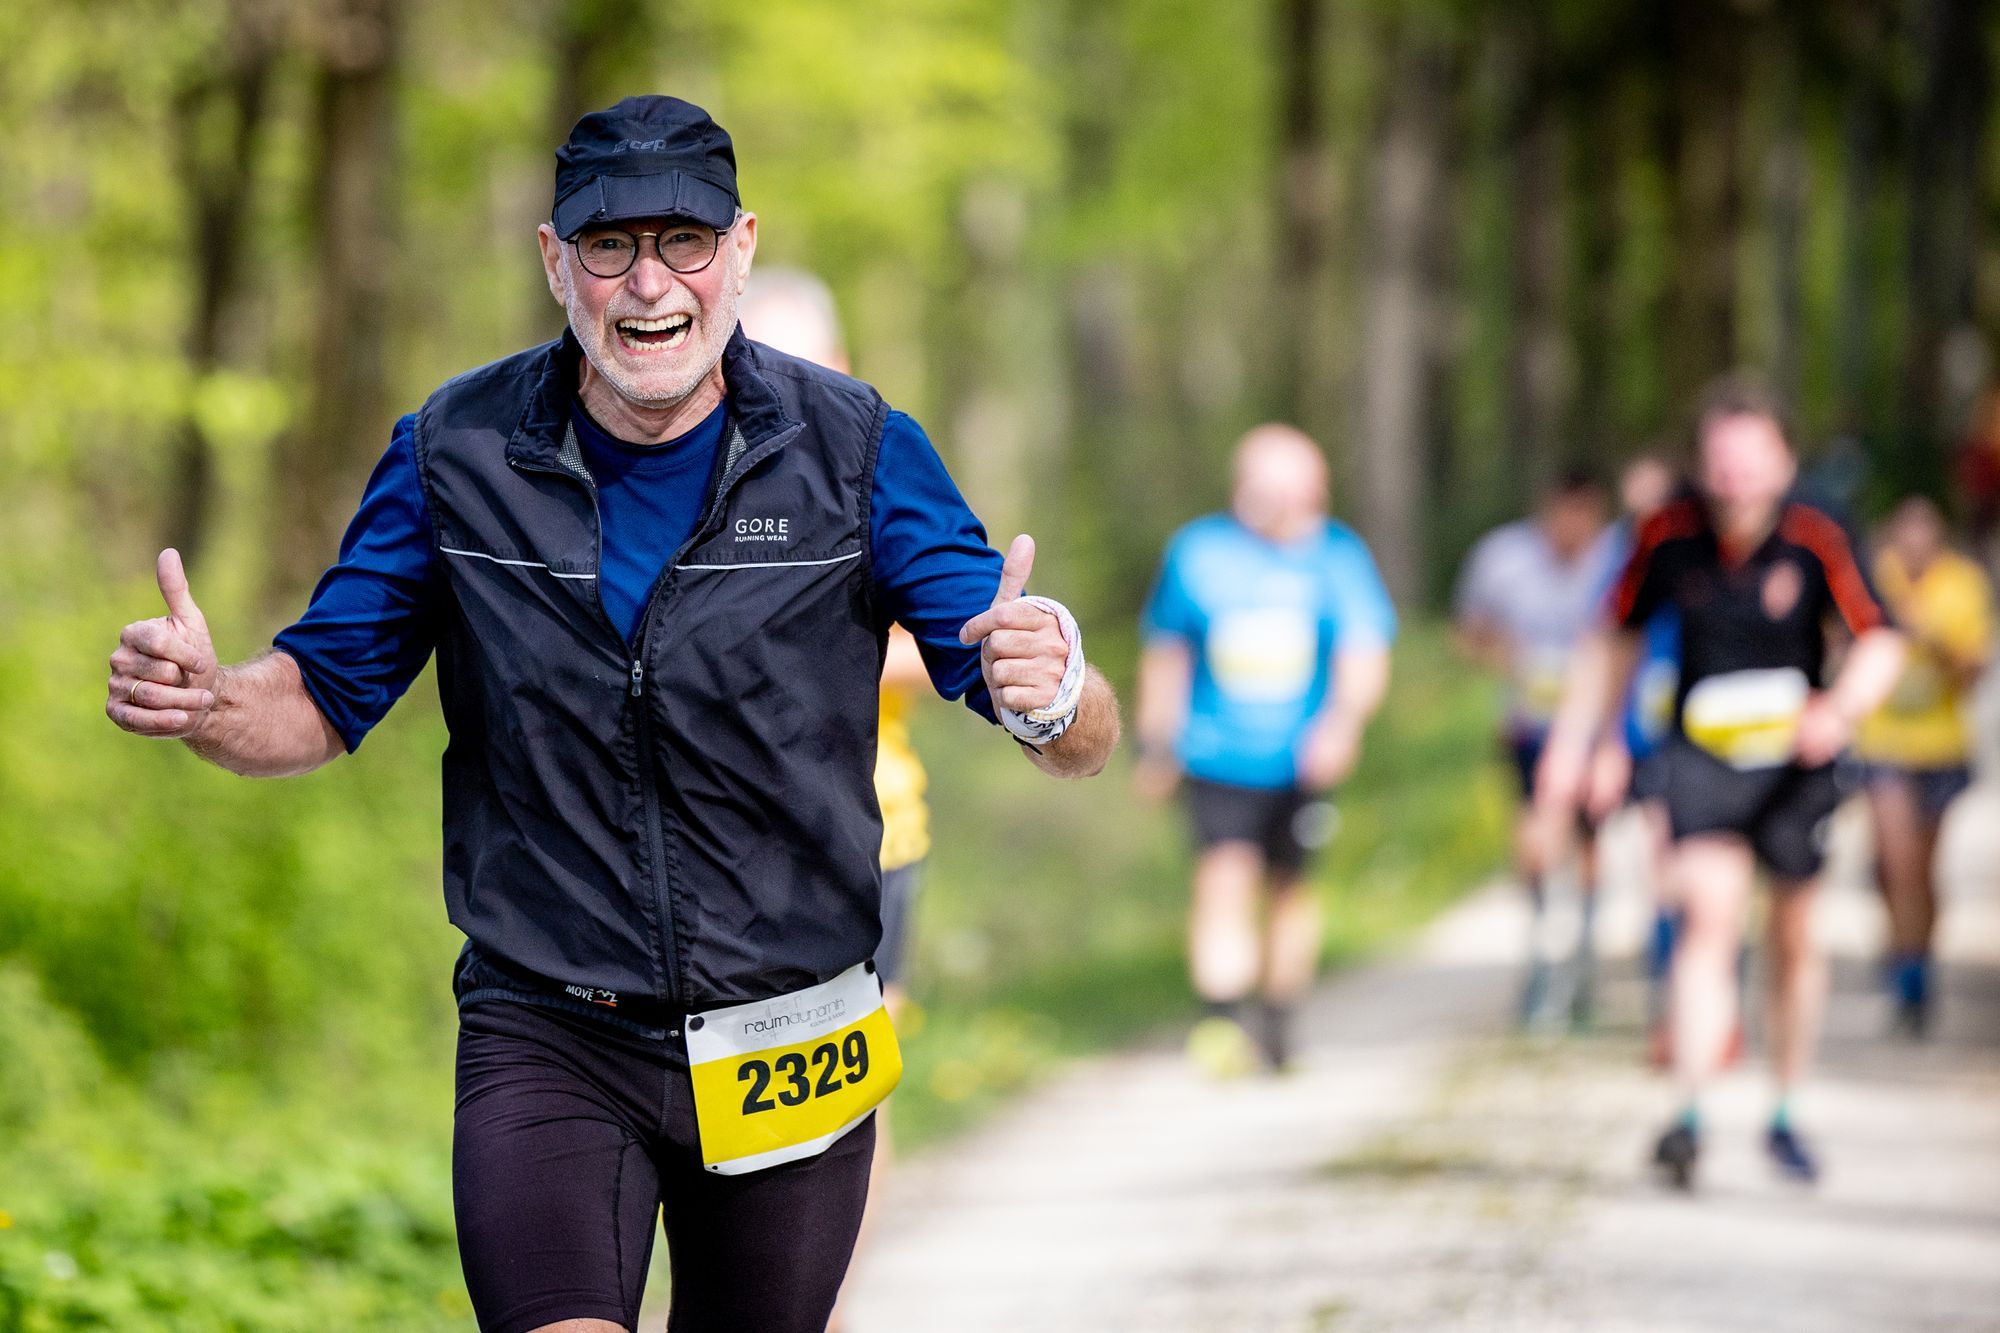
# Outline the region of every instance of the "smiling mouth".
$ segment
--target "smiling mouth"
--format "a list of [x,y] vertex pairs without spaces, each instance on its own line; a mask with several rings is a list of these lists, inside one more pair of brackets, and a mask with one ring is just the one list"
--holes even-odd
[[692,326],[692,317],[683,313],[655,319],[620,319],[615,323],[619,339],[627,351],[643,355],[674,351],[688,340]]

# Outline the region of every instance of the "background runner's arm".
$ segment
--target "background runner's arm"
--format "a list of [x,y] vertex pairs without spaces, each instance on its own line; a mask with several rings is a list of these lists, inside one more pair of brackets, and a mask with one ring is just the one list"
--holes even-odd
[[1860,721],[1883,704],[1897,684],[1906,655],[1903,636],[1890,627],[1888,616],[1863,575],[1844,531],[1823,517],[1811,514],[1796,520],[1797,538],[1809,546],[1820,562],[1830,613],[1836,615],[1855,639],[1830,687],[1811,696],[1798,722],[1795,755],[1800,763],[1813,768],[1833,761],[1847,745]]
[[1327,790],[1348,778],[1358,760],[1362,735],[1386,696],[1390,674],[1390,647],[1399,626],[1393,602],[1365,545],[1343,527],[1336,527],[1326,564],[1326,592],[1331,610],[1333,638],[1329,688],[1325,703],[1303,739],[1298,759],[1298,780],[1308,789]]
[[1134,781],[1140,795],[1148,799],[1163,799],[1171,793],[1180,776],[1176,746],[1187,716],[1194,668],[1192,648],[1186,640],[1171,633],[1156,633],[1147,640],[1138,665],[1135,724],[1138,735],[1139,756]]
[[1299,777],[1305,786],[1315,789],[1328,789],[1347,779],[1358,759],[1360,743],[1366,727],[1386,696],[1390,674],[1390,655],[1386,645],[1349,648],[1335,653],[1328,705],[1314,721],[1303,744]]
[[1554,719],[1536,777],[1534,800],[1552,818],[1569,819],[1579,807],[1594,751],[1600,740],[1615,735],[1616,729],[1609,727],[1636,671],[1643,649],[1643,635],[1636,629],[1602,625],[1578,643],[1566,679],[1563,698]]
[[1467,558],[1452,599],[1453,646],[1461,655],[1474,664],[1504,675],[1510,668],[1509,643],[1493,605],[1494,566],[1497,534],[1490,534],[1476,545]]
[[890,630],[880,684],[885,688],[914,689],[929,683],[928,671],[914,637],[900,625],[893,625]]
[[1855,640],[1830,687],[1810,699],[1798,726],[1797,751],[1800,762],[1812,768],[1832,761],[1849,742],[1859,721],[1879,708],[1895,688],[1904,664],[1905,646],[1902,635],[1884,626],[1863,631]]

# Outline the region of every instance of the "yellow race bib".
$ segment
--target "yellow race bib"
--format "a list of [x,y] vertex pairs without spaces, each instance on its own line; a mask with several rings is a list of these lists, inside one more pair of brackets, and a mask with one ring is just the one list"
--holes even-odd
[[689,1016],[685,1028],[699,1135],[706,1168],[721,1175],[742,1174],[819,1154],[862,1121],[897,1086],[902,1070],[900,1051],[872,964],[863,962],[824,983],[772,999],[714,1009]]
[[1790,668],[1732,672],[1703,679],[1690,689],[1683,707],[1683,730],[1690,741],[1736,769],[1747,770],[1774,767],[1790,762],[1795,749],[1799,721],[1811,691],[1804,672]]

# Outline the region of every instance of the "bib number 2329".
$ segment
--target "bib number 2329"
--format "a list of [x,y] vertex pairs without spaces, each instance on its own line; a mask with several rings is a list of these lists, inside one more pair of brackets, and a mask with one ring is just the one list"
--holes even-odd
[[854,1127],[894,1089],[901,1075],[901,1055],[872,969],[863,963],[822,984],[773,999],[717,1009],[690,1016],[686,1032],[698,1124],[705,1166],[718,1174],[741,1174],[820,1153]]

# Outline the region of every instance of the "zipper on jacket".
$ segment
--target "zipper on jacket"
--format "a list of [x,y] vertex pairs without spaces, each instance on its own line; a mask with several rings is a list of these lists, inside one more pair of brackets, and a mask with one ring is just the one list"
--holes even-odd
[[[669,557],[648,593],[634,639],[628,647],[632,653],[627,696],[637,702],[641,792],[645,808],[653,871],[652,886],[663,929],[660,943],[668,984],[667,1003],[686,1005],[689,999],[682,987],[677,954],[678,931],[664,861],[664,838],[659,791],[652,760],[652,738],[649,711],[644,701],[644,658],[653,612],[662,603],[676,567],[687,552],[713,534],[728,496],[742,477],[797,431],[796,427],[758,446],[737,453],[730,448],[738,429],[730,421],[723,440],[723,472],[694,531]],[[587,489],[592,501],[598,549],[597,564],[601,576],[603,529],[594,480],[562,464],[552,467],[523,460],[517,466],[572,478]],[[625,640],[602,607],[601,595],[597,600],[600,617],[622,644]]]
[[[644,701],[643,621],[637,646],[629,645],[604,608],[597,581],[593,578],[594,597],[600,620],[622,647],[635,654],[629,668],[627,697],[634,701],[637,714],[638,775],[647,828],[650,870],[648,887],[656,906],[658,925],[655,944],[665,976],[667,993],[663,998],[667,1004],[685,1003],[677,953],[678,930],[665,871],[659,795],[653,769],[651,731]],[[603,524],[594,479],[565,465],[550,466],[518,459],[515,465],[523,469],[567,478],[584,488],[591,499],[597,551],[596,568],[601,579],[603,559]]]

